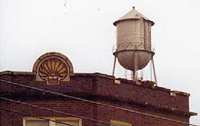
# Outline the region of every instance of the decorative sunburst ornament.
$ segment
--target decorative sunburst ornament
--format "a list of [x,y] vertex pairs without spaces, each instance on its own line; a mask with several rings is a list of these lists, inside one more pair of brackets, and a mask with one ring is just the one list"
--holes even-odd
[[46,81],[48,85],[49,84],[59,84],[61,80],[62,81],[69,81],[70,79],[70,75],[74,74],[73,73],[73,67],[69,59],[65,56],[59,53],[55,52],[49,52],[51,53],[47,53],[38,58],[38,59],[35,63],[33,69],[33,71],[36,75],[36,80],[39,81]]

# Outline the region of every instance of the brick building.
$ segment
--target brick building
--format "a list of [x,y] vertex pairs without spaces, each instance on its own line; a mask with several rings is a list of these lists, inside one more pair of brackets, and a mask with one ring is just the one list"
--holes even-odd
[[196,115],[189,111],[189,94],[184,92],[176,91],[157,86],[152,81],[137,81],[129,80],[99,73],[74,73],[72,64],[68,58],[62,54],[53,52],[54,53],[47,53],[43,55],[35,62],[32,72],[20,72],[8,71],[0,72],[0,126],[67,126],[65,125],[74,126],[107,126],[111,125],[116,126],[188,126],[190,116]]

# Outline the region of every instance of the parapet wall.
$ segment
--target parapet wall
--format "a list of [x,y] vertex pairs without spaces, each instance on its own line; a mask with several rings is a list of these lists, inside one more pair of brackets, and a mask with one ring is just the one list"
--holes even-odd
[[[126,106],[137,106],[142,108],[166,113],[167,112],[172,114],[184,116],[189,117],[192,113],[189,112],[189,94],[184,92],[172,91],[168,89],[152,85],[152,82],[147,81],[137,84],[133,81],[128,80],[124,79],[116,79],[112,76],[96,73],[93,74],[79,73],[74,74],[69,81],[54,85],[48,85],[44,82],[40,82],[35,80],[35,75],[30,72],[5,72],[0,74],[0,79],[18,83],[30,86],[54,91],[66,94],[68,94],[84,98],[97,100],[111,102],[109,103],[116,102],[121,104],[123,103],[128,105]],[[0,94],[5,95],[12,95],[16,97],[24,97],[22,98],[31,97],[35,97],[41,94],[36,91],[21,87],[4,82],[0,82],[1,83],[0,88]]]

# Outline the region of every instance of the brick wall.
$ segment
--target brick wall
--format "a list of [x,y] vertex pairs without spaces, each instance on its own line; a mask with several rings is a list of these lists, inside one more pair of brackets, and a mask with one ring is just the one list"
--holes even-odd
[[[120,84],[114,84],[114,77],[101,74],[76,74],[72,76],[70,82],[62,82],[61,85],[54,85],[48,86],[43,82],[39,82],[35,81],[34,75],[30,73],[29,74],[15,73],[0,74],[0,78],[14,82],[20,83],[34,87],[46,89],[79,97],[100,102],[134,110],[150,114],[161,116],[166,118],[189,122],[189,96],[183,93],[177,93],[175,97],[170,95],[171,90],[159,87],[154,87],[147,83],[143,83],[140,85],[135,84],[135,82],[122,79],[119,78]],[[134,125],[141,126],[184,126],[178,123],[157,118],[146,116],[132,112],[127,111],[114,108],[91,104],[83,102],[56,96],[16,86],[11,85],[7,83],[0,82],[0,92],[1,96],[9,97],[15,99],[22,100],[29,103],[34,104],[77,115],[104,121],[108,123],[112,120],[119,120],[129,122]],[[27,112],[29,116],[59,116],[64,117],[68,115],[59,114],[44,110],[37,109],[18,104],[10,103],[1,100],[0,107],[21,112]],[[1,126],[22,126],[22,116],[6,111],[1,111]],[[93,126],[97,124],[88,120],[83,120],[83,126]]]

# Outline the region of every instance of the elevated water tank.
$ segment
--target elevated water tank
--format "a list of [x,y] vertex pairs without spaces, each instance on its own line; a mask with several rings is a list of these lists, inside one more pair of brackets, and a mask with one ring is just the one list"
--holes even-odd
[[117,28],[117,48],[115,53],[114,51],[114,55],[118,58],[119,63],[125,68],[134,71],[136,71],[145,67],[152,58],[154,54],[154,53],[151,48],[151,28],[154,24],[154,22],[145,17],[140,13],[135,10],[134,6],[133,9],[125,15],[118,20],[114,22],[114,24]]

